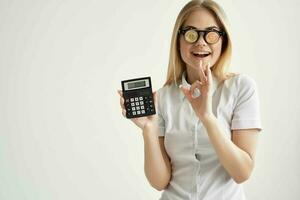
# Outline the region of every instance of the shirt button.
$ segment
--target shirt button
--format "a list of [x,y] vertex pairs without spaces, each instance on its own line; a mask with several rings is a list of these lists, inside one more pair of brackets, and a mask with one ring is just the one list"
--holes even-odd
[[195,157],[199,162],[201,158],[201,155],[197,154],[195,154]]

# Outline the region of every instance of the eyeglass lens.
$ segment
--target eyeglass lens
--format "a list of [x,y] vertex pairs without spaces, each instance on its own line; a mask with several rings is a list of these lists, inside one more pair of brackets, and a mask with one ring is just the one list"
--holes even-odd
[[194,43],[195,42],[199,39],[200,35],[203,35],[204,37],[205,42],[206,42],[210,44],[216,43],[219,39],[220,36],[218,32],[214,31],[203,31],[189,30],[184,33],[185,40],[190,43]]

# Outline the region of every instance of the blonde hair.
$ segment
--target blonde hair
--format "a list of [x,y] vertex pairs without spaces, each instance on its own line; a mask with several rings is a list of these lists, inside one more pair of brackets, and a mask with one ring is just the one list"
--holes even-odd
[[228,78],[227,69],[229,65],[231,57],[232,51],[232,47],[231,36],[229,30],[229,26],[226,15],[222,8],[215,2],[211,0],[192,0],[184,6],[177,17],[173,31],[171,42],[169,61],[167,76],[167,79],[164,85],[171,85],[174,81],[176,85],[176,83],[181,80],[182,75],[186,68],[184,61],[181,59],[179,47],[178,32],[179,29],[193,11],[200,8],[204,8],[208,10],[215,16],[216,20],[220,23],[221,27],[220,28],[227,33],[223,37],[221,54],[219,58],[215,64],[212,68],[212,72],[214,76],[220,80],[224,80]]

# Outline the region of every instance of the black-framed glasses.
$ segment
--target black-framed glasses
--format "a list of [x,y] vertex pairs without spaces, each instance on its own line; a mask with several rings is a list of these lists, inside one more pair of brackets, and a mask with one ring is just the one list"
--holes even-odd
[[203,30],[199,30],[195,28],[191,27],[187,27],[183,28],[180,28],[178,32],[178,34],[183,34],[185,40],[189,43],[195,43],[202,35],[206,43],[210,44],[214,44],[217,43],[220,38],[220,37],[225,35],[225,32],[214,29]]

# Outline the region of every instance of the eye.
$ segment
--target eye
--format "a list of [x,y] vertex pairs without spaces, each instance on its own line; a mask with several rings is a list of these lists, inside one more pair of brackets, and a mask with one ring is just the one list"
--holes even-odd
[[219,37],[220,37],[218,33],[214,31],[211,31],[207,33],[205,37],[205,38],[208,43],[216,43],[218,41]]
[[183,35],[185,36],[185,40],[190,43],[192,43],[196,41],[197,41],[198,37],[198,35],[197,31],[193,30],[189,30]]

